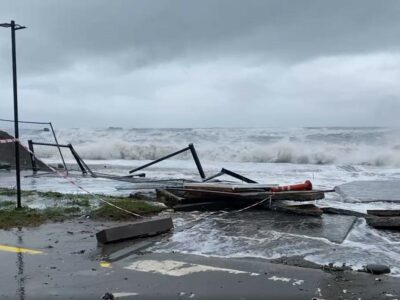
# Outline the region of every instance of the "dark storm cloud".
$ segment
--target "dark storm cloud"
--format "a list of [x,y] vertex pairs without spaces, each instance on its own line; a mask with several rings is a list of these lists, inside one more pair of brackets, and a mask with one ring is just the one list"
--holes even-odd
[[[142,111],[135,121],[140,126],[235,126],[346,124],[350,125],[395,124],[394,112],[400,112],[397,103],[400,93],[396,79],[399,74],[400,52],[400,1],[289,1],[285,0],[267,1],[212,0],[158,1],[68,1],[40,0],[11,1],[7,0],[0,3],[0,22],[14,19],[29,28],[17,33],[21,96],[28,98],[21,110],[28,118],[52,118],[60,106],[64,112],[74,114],[91,113],[93,107],[101,105],[105,109],[95,111],[108,123],[113,122],[118,114],[118,121],[125,124],[131,120],[129,113],[133,109]],[[4,71],[0,72],[0,97],[9,99],[10,57],[9,32],[0,30],[0,63]],[[276,114],[266,121],[261,118],[266,110],[275,110]],[[381,116],[387,109],[391,118],[375,120],[377,110]],[[0,107],[3,111],[10,110],[10,104],[3,102]],[[347,108],[337,106],[345,102],[350,103]],[[303,112],[308,118],[299,118],[299,112]],[[158,116],[149,122],[149,114]],[[67,124],[60,113],[60,120]],[[360,112],[360,105],[366,110]]]
[[399,50],[400,23],[398,19],[400,12],[400,1],[284,1],[234,1],[230,0],[188,1],[46,1],[35,1],[4,1],[0,15],[5,20],[14,17],[29,26],[29,31],[23,34],[20,44],[30,50],[21,53],[27,71],[40,72],[47,68],[61,69],[77,60],[96,57],[101,58],[112,59],[123,68],[131,68],[186,56],[191,57],[260,54],[282,60],[300,60],[316,56],[343,53],[362,53],[380,50]]

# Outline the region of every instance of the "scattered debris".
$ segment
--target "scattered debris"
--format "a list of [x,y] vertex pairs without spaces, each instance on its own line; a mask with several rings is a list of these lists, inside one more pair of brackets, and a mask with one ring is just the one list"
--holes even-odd
[[103,297],[101,298],[104,300],[114,300],[115,298],[113,294],[111,293],[107,293],[109,292],[105,293]]
[[10,163],[0,162],[0,170],[9,170],[11,169],[11,165]]

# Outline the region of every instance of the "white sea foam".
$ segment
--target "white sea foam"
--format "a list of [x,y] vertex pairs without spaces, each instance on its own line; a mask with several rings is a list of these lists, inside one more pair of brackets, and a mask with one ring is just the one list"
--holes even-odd
[[[288,129],[266,128],[241,128],[229,129],[221,128],[199,129],[117,129],[62,129],[58,131],[59,140],[64,143],[72,143],[84,159],[101,159],[150,160],[155,159],[184,147],[190,143],[194,143],[202,160],[218,162],[260,162],[306,164],[366,165],[377,166],[400,166],[400,130],[389,128],[296,128]],[[39,152],[42,157],[48,158],[55,157],[58,153],[53,149],[40,148]],[[50,132],[41,132],[39,136],[37,131],[34,131],[35,139],[48,141],[52,138]],[[177,157],[177,159],[187,160],[191,157],[186,153]],[[30,137],[27,131],[26,138]]]
[[[71,143],[88,163],[97,167],[108,166],[103,171],[122,175],[129,169],[184,147],[191,142],[195,144],[207,175],[215,174],[223,166],[262,183],[292,184],[310,179],[317,188],[329,188],[355,180],[387,180],[400,179],[400,131],[396,129],[380,128],[308,128],[286,129],[269,128],[249,129],[113,129],[105,130],[83,129],[64,129],[57,131],[60,143]],[[366,263],[377,262],[390,265],[395,276],[400,276],[399,234],[373,230],[361,221],[356,224],[343,244],[332,243],[325,239],[278,232],[264,228],[253,228],[255,223],[235,218],[236,228],[226,220],[214,216],[206,219],[187,230],[175,233],[167,244],[158,245],[157,251],[175,251],[217,256],[275,258],[300,255],[313,262],[324,264],[332,262],[340,265],[345,263],[359,269]],[[145,170],[148,178],[177,178],[198,179],[198,173],[188,153]],[[342,198],[335,193],[327,195],[326,199],[318,201],[318,205],[324,205],[364,212],[368,209],[400,209],[400,203],[360,203],[358,199]],[[39,180],[30,178],[23,178],[23,186],[28,189],[51,190],[75,192],[64,180],[57,181],[43,177]],[[86,178],[76,180],[91,191],[117,194],[128,190],[115,190],[115,185],[96,180]],[[37,141],[52,141],[48,131],[22,131],[22,140],[31,138]],[[37,153],[49,161],[58,162],[57,150],[37,146]],[[182,218],[174,219],[177,226],[185,225],[203,214],[194,214],[192,218],[186,213]],[[13,186],[15,178],[4,173],[1,179],[1,186]],[[126,187],[131,185],[120,182],[117,186]]]

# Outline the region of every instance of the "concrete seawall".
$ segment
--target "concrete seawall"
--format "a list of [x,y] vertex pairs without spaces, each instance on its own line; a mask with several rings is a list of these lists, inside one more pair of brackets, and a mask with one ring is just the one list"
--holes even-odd
[[[0,164],[7,164],[11,165],[11,168],[15,169],[15,152],[14,143],[6,143],[4,144],[0,144]],[[25,170],[28,169],[32,169],[31,159],[28,151],[23,147],[19,144],[20,154],[20,163],[21,169]],[[0,139],[10,139],[15,138],[6,132],[0,130]],[[37,160],[37,167],[41,170],[49,170],[44,164]]]

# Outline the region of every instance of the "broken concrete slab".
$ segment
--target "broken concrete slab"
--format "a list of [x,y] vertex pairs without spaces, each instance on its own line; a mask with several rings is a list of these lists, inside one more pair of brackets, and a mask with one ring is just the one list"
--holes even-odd
[[342,209],[333,207],[321,207],[321,210],[326,214],[333,214],[346,215],[358,217],[364,217],[368,216],[366,214],[351,210]]
[[371,216],[366,218],[366,221],[369,226],[379,229],[384,229],[399,230],[400,228],[400,217],[385,217]]
[[270,208],[277,211],[279,211],[293,214],[302,215],[317,216],[321,216],[324,212],[318,207],[313,204],[292,205],[286,205],[282,204],[278,203],[280,204],[275,204]]
[[368,215],[371,215],[383,217],[398,216],[400,217],[400,210],[367,210]]
[[145,218],[141,219],[131,223],[131,224],[120,226],[102,230],[96,234],[97,241],[104,244],[130,239],[147,236],[152,236],[166,232],[172,229],[173,225],[172,218],[168,216],[161,216],[163,217]]
[[335,190],[343,197],[345,201],[352,202],[378,202],[382,201],[387,202],[400,202],[400,180],[389,180],[387,181],[356,181],[344,184],[337,186]]
[[[15,168],[15,143],[6,143],[4,144],[0,144],[0,154],[3,164],[8,164],[11,168]],[[21,170],[32,169],[31,157],[29,153],[23,146],[19,145],[20,163]],[[14,137],[5,132],[0,130],[0,139],[13,139]],[[38,169],[43,170],[49,171],[48,167],[40,161],[37,161],[37,165]]]

